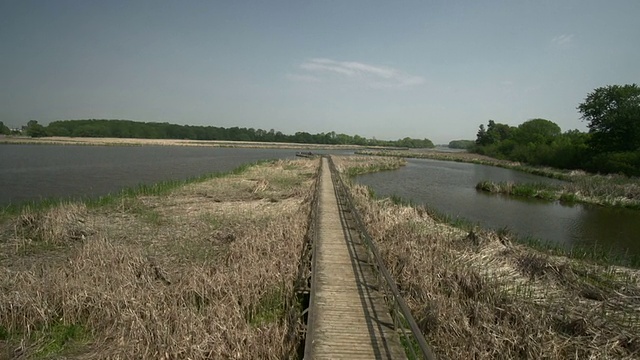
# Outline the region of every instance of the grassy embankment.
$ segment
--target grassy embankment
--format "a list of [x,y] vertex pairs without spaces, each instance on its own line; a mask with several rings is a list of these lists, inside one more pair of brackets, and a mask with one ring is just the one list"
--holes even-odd
[[500,167],[566,181],[560,184],[524,183],[512,183],[484,181],[477,184],[476,188],[483,191],[525,197],[536,198],[567,203],[581,203],[612,207],[640,209],[640,179],[617,175],[606,175],[590,174],[583,171],[574,171],[562,170],[545,167],[535,167],[509,161],[496,159],[481,155],[463,152],[455,153],[449,153],[430,151],[423,152],[405,151],[358,151],[357,153],[373,155],[406,157],[411,158],[426,158],[430,159],[473,163]]
[[8,136],[10,137],[0,137],[0,144],[31,144],[54,145],[72,145],[105,146],[146,146],[150,145],[159,146],[184,146],[207,147],[238,148],[286,149],[296,149],[300,150],[315,149],[319,150],[324,149],[342,149],[346,150],[355,149],[361,149],[364,147],[357,145],[337,145],[315,144],[264,142],[229,141],[217,140],[192,140],[158,139],[118,138],[93,138],[71,137],[49,137],[37,138]]
[[319,161],[306,159],[295,161],[276,161],[250,166],[223,176],[203,178],[181,185],[175,182],[143,187],[97,201],[50,204],[37,208],[27,206],[4,214],[0,225],[0,358],[24,357],[29,358],[70,357],[103,358],[189,358],[193,359],[226,358],[242,359],[295,357],[299,340],[299,316],[301,310],[293,288],[300,279],[299,267]]
[[627,177],[619,175],[588,175],[584,174],[573,178],[568,182],[556,185],[539,183],[524,183],[502,182],[483,181],[477,184],[476,188],[483,191],[532,198],[537,198],[552,201],[559,201],[565,203],[582,203],[613,207],[627,208],[640,210],[640,179]]
[[[592,262],[554,255],[512,242],[506,233],[478,229],[466,230],[452,226],[430,215],[430,211],[422,207],[398,204],[388,199],[374,199],[367,188],[351,183],[351,190],[362,213],[370,233],[378,245],[384,261],[395,279],[428,340],[441,357],[455,359],[479,359],[548,358],[552,359],[585,358],[640,358],[640,271],[623,267],[599,265]],[[347,157],[334,157],[338,168],[349,174],[351,167],[363,167],[363,159],[356,162]],[[371,158],[369,167],[376,167],[377,158]]]

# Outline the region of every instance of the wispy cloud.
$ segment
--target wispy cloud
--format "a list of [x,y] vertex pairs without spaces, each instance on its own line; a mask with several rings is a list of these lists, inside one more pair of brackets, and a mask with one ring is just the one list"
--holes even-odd
[[350,61],[339,61],[323,58],[317,58],[306,61],[298,66],[305,74],[288,74],[288,79],[296,81],[305,81],[302,79],[311,78],[316,79],[316,83],[324,78],[331,76],[347,79],[360,82],[370,87],[376,88],[405,87],[418,85],[424,83],[424,79],[422,77],[410,75],[398,69]]
[[551,41],[552,43],[558,46],[563,46],[567,45],[573,41],[574,35],[575,34],[561,34],[563,35],[555,36]]
[[287,74],[286,75],[287,79],[291,80],[292,81],[300,82],[317,83],[322,82],[322,79],[319,78],[315,76],[310,75],[294,74],[289,73]]

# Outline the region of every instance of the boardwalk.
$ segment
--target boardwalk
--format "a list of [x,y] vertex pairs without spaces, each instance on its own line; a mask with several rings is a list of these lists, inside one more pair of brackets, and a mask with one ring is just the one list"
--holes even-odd
[[315,273],[315,291],[312,295],[311,323],[313,328],[308,331],[312,341],[307,353],[312,359],[401,359],[406,358],[398,336],[393,329],[392,321],[381,294],[376,290],[377,282],[367,261],[366,251],[356,232],[351,230],[348,211],[343,211],[335,193],[327,160],[323,159],[319,198],[319,233],[316,246]]

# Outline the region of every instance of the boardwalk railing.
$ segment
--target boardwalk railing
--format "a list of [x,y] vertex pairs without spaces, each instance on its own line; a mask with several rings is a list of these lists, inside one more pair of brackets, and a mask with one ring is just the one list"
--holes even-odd
[[[309,290],[310,294],[315,294],[316,290],[316,277],[315,275],[317,258],[316,253],[318,238],[319,196],[319,185],[322,174],[322,167],[320,163],[316,176],[316,180],[315,189],[311,206],[309,233],[310,257],[310,263]],[[310,352],[312,348],[312,344],[314,339],[314,316],[309,316],[309,311],[314,308],[314,297],[309,295],[309,303],[307,309],[304,310],[306,321],[304,352],[304,359],[311,359]]]
[[402,342],[409,359],[425,359],[432,360],[436,359],[435,355],[428,344],[400,293],[393,279],[383,263],[380,255],[375,245],[367,231],[361,216],[355,205],[352,197],[335,166],[333,160],[329,155],[329,163],[335,188],[344,197],[356,223],[362,238],[367,248],[370,260],[375,270],[378,279],[380,291],[383,291],[393,319],[395,328],[399,333]]

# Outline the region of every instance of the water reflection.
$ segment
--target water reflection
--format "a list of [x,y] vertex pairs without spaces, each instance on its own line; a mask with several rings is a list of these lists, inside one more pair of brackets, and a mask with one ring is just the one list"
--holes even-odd
[[548,241],[552,241],[567,247],[598,244],[600,246],[611,247],[618,251],[640,254],[640,212],[622,209],[609,209],[601,207],[576,205],[570,206],[534,199],[525,199],[489,194],[475,190],[475,185],[482,180],[501,181],[557,183],[561,181],[506,169],[481,165],[432,160],[410,159],[406,167],[395,171],[358,176],[358,182],[371,187],[377,193],[384,196],[395,195],[421,203],[455,217],[461,217],[494,229],[506,227],[522,236],[529,236]]
[[[122,188],[172,179],[183,179],[208,173],[228,171],[244,163],[267,159],[284,158],[293,158],[298,150],[282,149],[258,149],[162,146],[134,146],[128,147],[106,146],[9,145],[0,145],[0,206],[13,203],[50,197],[60,197],[95,196],[117,191]],[[336,151],[331,153],[347,154],[353,151]]]

